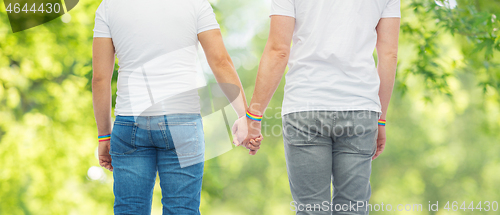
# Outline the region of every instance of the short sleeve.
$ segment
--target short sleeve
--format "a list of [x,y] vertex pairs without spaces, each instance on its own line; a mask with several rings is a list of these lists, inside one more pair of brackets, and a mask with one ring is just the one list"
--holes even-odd
[[94,37],[102,37],[111,38],[111,34],[110,29],[108,24],[107,13],[106,0],[103,0],[99,6],[96,11],[95,23],[94,32]]
[[197,24],[198,34],[203,32],[206,31],[216,29],[220,29],[219,25],[216,19],[213,9],[210,4],[207,0],[200,0],[202,1],[200,11],[199,9]]
[[272,0],[271,14],[269,15],[278,15],[294,17],[295,19],[295,9],[294,0]]
[[387,6],[386,7],[383,11],[381,17],[381,18],[400,17],[401,17],[400,4],[400,0],[388,0]]

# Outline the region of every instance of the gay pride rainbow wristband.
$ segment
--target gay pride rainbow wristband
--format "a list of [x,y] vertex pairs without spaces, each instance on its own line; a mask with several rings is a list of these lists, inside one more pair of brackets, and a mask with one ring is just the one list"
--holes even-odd
[[109,141],[111,137],[111,134],[106,135],[98,136],[99,143],[100,142]]
[[263,116],[261,115],[257,115],[253,114],[248,111],[246,113],[246,117],[252,120],[257,121],[262,121]]
[[378,120],[378,125],[381,126],[386,126],[386,120]]

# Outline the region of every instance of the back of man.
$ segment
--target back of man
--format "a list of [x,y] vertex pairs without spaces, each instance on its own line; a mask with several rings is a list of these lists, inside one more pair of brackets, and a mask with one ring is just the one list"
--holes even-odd
[[[259,115],[263,113],[285,69],[286,61],[288,61],[289,70],[286,76],[285,94],[282,111],[284,146],[290,187],[293,199],[292,208],[298,214],[368,214],[370,210],[367,206],[371,193],[370,179],[371,171],[371,163],[385,148],[385,117],[392,92],[397,64],[397,49],[400,19],[400,0],[272,0],[271,28],[269,37],[260,67],[256,85],[249,112]],[[250,134],[259,134],[259,123],[249,123]],[[375,64],[373,53],[376,47],[379,64]],[[334,194],[330,193],[332,183]],[[294,43],[290,51],[290,42]]]
[[286,76],[286,83],[283,107],[283,115],[293,112],[316,110],[330,110],[335,111],[358,110],[381,111],[381,105],[378,95],[380,83],[373,56],[373,52],[377,41],[376,27],[381,18],[394,17],[400,17],[400,0],[395,0],[274,0],[271,15],[280,15],[294,17],[296,21],[289,63],[289,71]]

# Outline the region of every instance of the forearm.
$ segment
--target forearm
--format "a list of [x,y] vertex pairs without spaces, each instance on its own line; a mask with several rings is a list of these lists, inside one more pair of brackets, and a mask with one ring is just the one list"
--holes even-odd
[[245,115],[247,108],[247,102],[245,96],[244,90],[240,80],[232,62],[229,56],[227,58],[221,61],[216,65],[212,66],[213,72],[216,79],[219,84],[225,83],[233,85],[239,87],[239,92],[235,99],[233,87],[228,87],[220,84],[222,90],[231,103],[233,108],[239,117],[241,117]]
[[98,135],[105,135],[110,134],[112,129],[111,122],[111,85],[110,81],[104,80],[93,80],[92,83],[93,103],[94,115],[96,120],[98,131]]
[[259,115],[263,115],[283,76],[289,57],[289,46],[288,49],[273,49],[266,46],[266,48],[262,56],[262,59],[260,64],[255,88],[249,108],[250,112]]
[[379,96],[382,108],[382,112],[381,119],[386,119],[387,112],[394,86],[397,66],[397,54],[389,55],[384,56],[379,56],[378,68],[377,68],[380,79],[380,83]]

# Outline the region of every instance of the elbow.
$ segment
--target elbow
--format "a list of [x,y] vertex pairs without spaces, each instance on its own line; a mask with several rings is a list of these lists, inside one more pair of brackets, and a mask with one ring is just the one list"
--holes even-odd
[[288,51],[289,52],[285,51],[279,51],[277,52],[277,56],[279,59],[288,60],[289,58],[289,56],[290,52]]
[[290,46],[284,45],[272,45],[271,48],[271,53],[279,60],[288,60],[290,53]]
[[378,57],[379,59],[385,61],[385,60],[390,61],[397,61],[398,57],[398,55],[397,51],[393,52],[380,53]]
[[398,47],[396,46],[389,47],[377,44],[376,48],[377,52],[378,58],[384,60],[397,60],[398,58]]
[[98,87],[106,85],[110,85],[111,83],[111,79],[106,77],[94,76],[92,78],[92,88]]
[[229,66],[232,67],[231,59],[228,55],[226,56],[222,56],[218,57],[215,61],[214,59],[214,66],[217,68],[224,68]]
[[92,84],[98,84],[104,82],[105,78],[97,76],[94,75],[92,78]]
[[389,53],[387,56],[388,59],[396,60],[396,62],[398,58],[398,54],[397,51],[393,53]]

